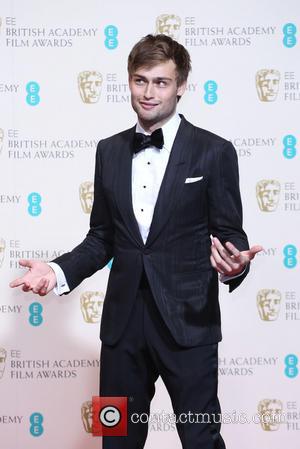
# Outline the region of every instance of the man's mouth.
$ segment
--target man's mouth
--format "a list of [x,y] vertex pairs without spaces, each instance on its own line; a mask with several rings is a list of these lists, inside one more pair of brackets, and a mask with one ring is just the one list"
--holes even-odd
[[142,101],[141,100],[140,105],[141,105],[143,109],[148,110],[150,110],[154,108],[158,105],[157,103]]

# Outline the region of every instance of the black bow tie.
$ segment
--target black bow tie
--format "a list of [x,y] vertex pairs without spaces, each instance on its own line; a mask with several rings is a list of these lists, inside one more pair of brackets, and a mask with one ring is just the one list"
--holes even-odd
[[134,153],[137,153],[142,150],[150,146],[154,146],[157,148],[161,149],[163,146],[164,142],[163,133],[161,128],[160,128],[156,130],[150,135],[146,135],[142,133],[135,133],[134,140]]

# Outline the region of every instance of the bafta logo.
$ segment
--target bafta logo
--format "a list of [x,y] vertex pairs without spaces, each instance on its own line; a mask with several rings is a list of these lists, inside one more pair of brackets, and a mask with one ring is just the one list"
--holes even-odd
[[272,212],[276,210],[279,202],[280,192],[281,186],[280,188],[280,183],[276,180],[262,180],[257,183],[256,188],[256,194],[259,207],[261,211],[266,212]]
[[4,348],[0,347],[0,378],[1,380],[4,374],[5,368],[5,366],[7,354],[6,350]]
[[282,410],[283,406],[281,401],[276,399],[264,399],[259,402],[258,406],[258,410],[260,418],[260,422],[263,430],[268,431],[274,431],[278,430],[282,419]]
[[178,41],[180,30],[181,25],[181,21],[180,17],[173,14],[163,14],[159,16],[158,16],[156,20],[156,33],[159,34],[164,34]]
[[280,291],[273,289],[262,289],[258,291],[257,298],[257,306],[261,320],[266,321],[273,321],[277,320],[280,311],[281,299],[281,295]]
[[5,251],[6,244],[4,239],[2,238],[0,238],[0,269],[3,263]]
[[81,205],[84,212],[88,214],[91,213],[94,197],[94,185],[91,181],[87,181],[80,184],[79,191]]
[[4,131],[1,127],[0,130],[0,155],[1,153],[3,148],[4,136]]
[[259,98],[262,102],[270,102],[276,100],[279,88],[280,76],[279,70],[271,69],[260,69],[256,74],[256,87]]
[[98,323],[101,317],[104,297],[104,293],[97,291],[87,291],[82,294],[80,298],[80,302],[81,310],[85,322],[90,323]]
[[96,71],[84,71],[79,73],[78,78],[78,85],[81,98],[83,102],[89,104],[93,104],[98,102],[101,94],[102,83],[103,79],[101,74]]
[[84,428],[87,433],[92,433],[92,419],[93,415],[92,410],[92,401],[87,401],[83,403],[81,407],[81,415],[82,421]]

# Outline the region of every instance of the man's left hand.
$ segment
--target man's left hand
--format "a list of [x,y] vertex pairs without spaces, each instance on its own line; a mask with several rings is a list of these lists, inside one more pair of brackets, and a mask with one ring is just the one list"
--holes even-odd
[[210,260],[212,265],[221,275],[230,276],[235,276],[241,273],[244,269],[247,264],[255,257],[257,253],[263,250],[262,245],[256,245],[252,246],[249,250],[244,251],[240,251],[230,242],[226,242],[224,247],[221,243],[217,237],[213,237],[212,240],[211,253]]

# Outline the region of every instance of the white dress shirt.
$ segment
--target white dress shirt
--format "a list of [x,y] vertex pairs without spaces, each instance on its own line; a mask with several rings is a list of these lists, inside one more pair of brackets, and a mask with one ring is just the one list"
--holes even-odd
[[[175,113],[162,128],[164,140],[164,144],[162,149],[151,146],[144,149],[133,155],[132,164],[132,200],[134,213],[136,218],[143,241],[145,244],[148,236],[155,206],[162,181],[168,162],[171,151],[181,120],[179,114]],[[57,281],[57,285],[54,290],[55,294],[60,295],[69,291],[68,285],[63,271],[58,264],[51,262],[49,264],[55,272]],[[136,126],[136,132],[149,135],[138,122]],[[224,276],[219,279],[223,282],[237,276]]]
[[[143,241],[146,242],[153,216],[155,206],[162,181],[168,162],[171,151],[181,120],[177,112],[162,128],[164,139],[164,144],[162,150],[152,146],[148,147],[133,155],[132,166],[132,200],[134,213],[136,218]],[[136,132],[147,134],[140,124],[137,122]]]

